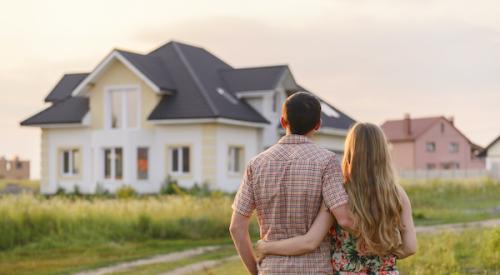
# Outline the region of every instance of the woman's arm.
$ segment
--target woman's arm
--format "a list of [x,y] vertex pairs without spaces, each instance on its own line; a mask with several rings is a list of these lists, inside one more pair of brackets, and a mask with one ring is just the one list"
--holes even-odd
[[399,192],[402,199],[403,206],[402,213],[402,222],[404,226],[404,230],[401,234],[402,240],[402,247],[403,255],[398,255],[398,258],[402,259],[412,255],[416,253],[417,247],[417,240],[415,228],[413,221],[412,214],[412,210],[410,201],[406,193],[402,187],[399,187]]
[[264,241],[260,240],[255,247],[257,254],[264,255],[283,255],[288,256],[305,254],[312,251],[318,247],[324,239],[329,230],[333,224],[334,219],[329,210],[322,204],[322,206],[309,231],[304,235],[297,236],[292,238],[276,241]]

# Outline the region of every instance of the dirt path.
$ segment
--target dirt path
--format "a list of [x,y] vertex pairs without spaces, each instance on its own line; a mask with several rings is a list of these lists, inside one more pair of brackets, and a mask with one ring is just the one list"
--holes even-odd
[[489,220],[474,222],[465,223],[447,224],[442,225],[424,226],[416,226],[416,233],[437,233],[445,231],[462,231],[466,229],[481,228],[491,228],[500,226],[500,219],[493,219]]
[[76,273],[76,275],[101,275],[116,272],[125,271],[131,268],[144,265],[148,265],[160,263],[164,263],[176,261],[191,257],[213,251],[221,247],[222,246],[206,246],[208,247],[203,247],[184,251],[155,256],[150,258],[143,259],[127,262],[106,267],[84,272]]
[[160,275],[172,275],[187,274],[196,272],[209,269],[218,266],[227,262],[239,259],[239,255],[236,255],[232,256],[217,260],[211,260],[200,262],[190,265],[179,268],[165,273],[161,273]]
[[[77,275],[102,275],[115,272],[125,271],[131,268],[143,265],[171,262],[180,260],[202,254],[213,251],[222,247],[223,246],[208,246],[184,251],[155,256],[150,258],[142,259],[110,266],[90,271],[77,273]],[[463,223],[427,226],[417,226],[416,229],[417,233],[431,234],[446,231],[461,231],[466,229],[479,228],[487,228],[500,227],[500,219],[492,219],[483,221]],[[186,274],[208,269],[233,260],[238,259],[238,256],[231,256],[222,259],[205,261],[196,263],[173,270],[162,274],[163,275]]]

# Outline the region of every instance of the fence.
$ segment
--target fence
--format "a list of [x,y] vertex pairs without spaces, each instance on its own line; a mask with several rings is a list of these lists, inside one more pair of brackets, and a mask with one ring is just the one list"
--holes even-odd
[[406,179],[420,180],[425,179],[473,179],[482,178],[490,176],[489,171],[482,169],[480,170],[412,170],[398,171],[399,178]]

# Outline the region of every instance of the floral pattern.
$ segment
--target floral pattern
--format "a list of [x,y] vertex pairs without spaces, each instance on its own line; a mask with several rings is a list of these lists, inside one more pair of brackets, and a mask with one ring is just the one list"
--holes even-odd
[[332,261],[333,269],[336,275],[372,274],[381,275],[397,275],[399,273],[396,267],[396,257],[392,255],[382,257],[376,256],[361,255],[356,248],[356,239],[350,234],[342,229],[337,225],[331,229],[330,233],[332,237],[331,239],[332,245]]

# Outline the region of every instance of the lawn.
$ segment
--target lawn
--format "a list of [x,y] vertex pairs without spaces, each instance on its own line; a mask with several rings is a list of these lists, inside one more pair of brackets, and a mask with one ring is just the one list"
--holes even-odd
[[[397,262],[401,274],[415,275],[438,274],[498,274],[500,271],[500,228],[495,229],[475,230],[470,230],[459,233],[448,232],[430,235],[418,235],[419,245],[417,254],[409,258]],[[248,274],[239,259],[219,266],[215,268],[195,273],[196,274],[239,275]]]
[[476,221],[500,217],[500,183],[485,179],[484,180],[452,181],[443,181],[437,180],[431,181],[409,182],[401,182],[409,196],[412,204],[414,217],[416,225],[426,225]]
[[[36,274],[64,274],[79,270],[107,265],[112,263],[204,245],[216,243],[229,243],[228,230],[231,212],[232,196],[215,193],[202,196],[182,195],[133,197],[125,199],[119,199],[102,196],[62,196],[46,197],[34,194],[0,196],[0,268],[0,274],[26,274],[37,270]],[[487,180],[481,181],[461,181],[403,182],[412,202],[416,225],[425,225],[469,221],[500,217],[500,183]],[[254,219],[251,230],[255,240],[258,235],[257,225]],[[148,268],[168,269],[181,263],[173,263],[168,266],[157,265]]]

